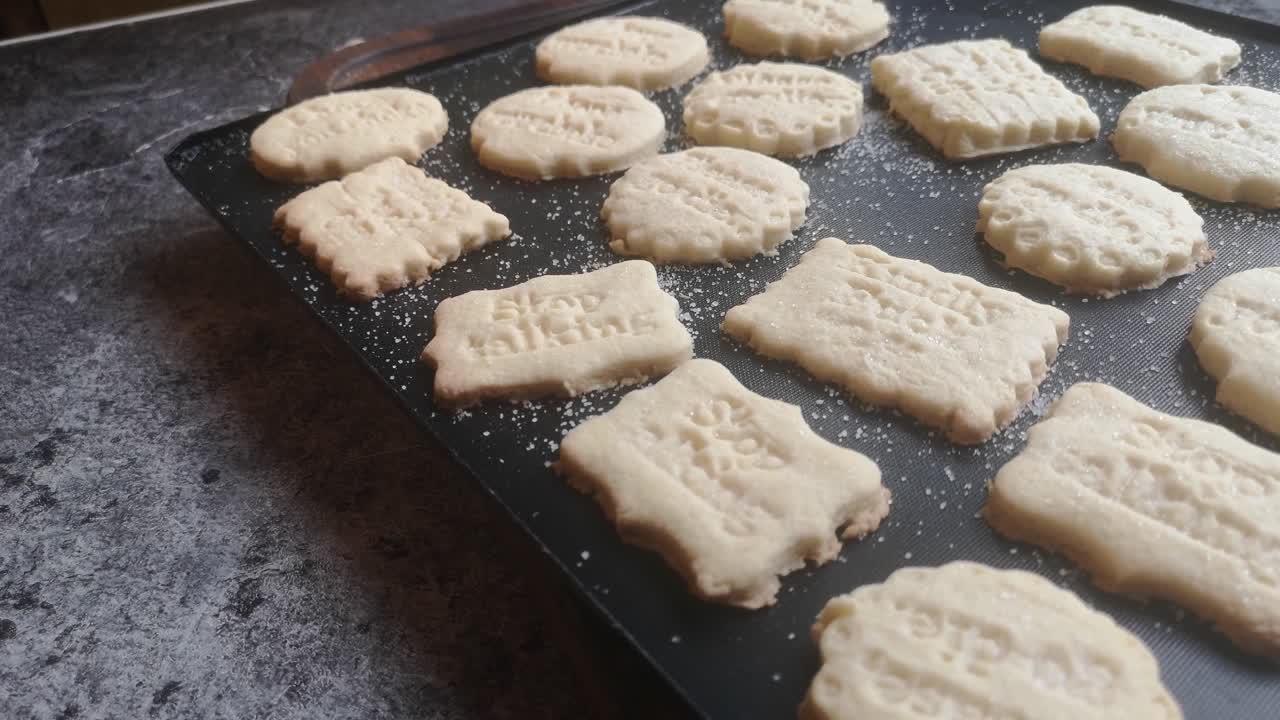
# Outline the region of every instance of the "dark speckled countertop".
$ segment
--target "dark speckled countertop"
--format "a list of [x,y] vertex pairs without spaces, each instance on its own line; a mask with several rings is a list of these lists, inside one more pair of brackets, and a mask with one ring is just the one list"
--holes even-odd
[[[503,5],[516,0],[264,1],[0,47],[0,546],[0,719],[82,718],[417,718],[570,718],[604,716],[620,705],[628,717],[679,715],[651,676],[576,611],[524,540],[259,264],[223,233],[167,174],[160,156],[184,135],[279,104],[294,73],[308,61],[348,41]],[[1280,23],[1280,0],[1200,0],[1204,5]]]

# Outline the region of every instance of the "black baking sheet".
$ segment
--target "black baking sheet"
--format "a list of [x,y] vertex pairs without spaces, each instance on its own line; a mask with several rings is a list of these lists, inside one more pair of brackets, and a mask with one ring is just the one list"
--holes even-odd
[[[303,188],[264,181],[247,161],[248,136],[264,114],[186,138],[166,158],[173,173],[230,233],[247,243],[389,388],[424,429],[436,436],[557,562],[584,594],[703,716],[715,718],[791,718],[819,662],[808,628],[827,598],[884,578],[896,568],[965,559],[1035,571],[1080,594],[1143,638],[1160,659],[1164,676],[1190,718],[1257,720],[1280,717],[1280,670],[1240,653],[1203,623],[1171,606],[1103,595],[1058,557],[1000,539],[977,517],[989,478],[1024,444],[1025,430],[1068,385],[1081,380],[1105,381],[1164,411],[1212,420],[1274,450],[1279,444],[1213,404],[1213,390],[1184,339],[1199,298],[1217,279],[1249,268],[1280,264],[1280,214],[1192,199],[1218,259],[1187,278],[1109,300],[1068,297],[1047,282],[1003,269],[973,231],[980,188],[1003,171],[1030,163],[1074,161],[1118,165],[1106,140],[955,164],[947,163],[896,119],[869,87],[867,62],[874,55],[952,39],[1001,37],[1033,49],[1038,28],[1087,3],[982,2],[967,0],[917,5],[890,0],[893,36],[870,52],[829,66],[866,84],[866,124],[853,142],[795,163],[812,190],[808,221],[778,255],[728,267],[660,267],[660,283],[678,298],[698,355],[717,359],[754,391],[798,404],[818,433],[876,459],[894,496],[891,514],[873,537],[847,545],[836,562],[788,575],[776,607],[750,613],[695,601],[655,555],[624,545],[592,501],[572,491],[550,471],[561,435],[587,416],[611,408],[623,391],[598,392],[570,401],[488,405],[457,414],[437,410],[431,401],[431,372],[417,358],[431,334],[433,309],[441,299],[475,289],[504,287],[543,274],[587,271],[620,260],[609,252],[598,211],[613,177],[528,184],[479,168],[469,149],[467,129],[478,109],[502,95],[536,84],[531,39],[384,80],[437,94],[450,113],[451,128],[443,144],[425,153],[423,167],[509,216],[516,239],[461,258],[423,285],[365,305],[338,300],[326,278],[270,231],[272,211]],[[1071,336],[1037,399],[1012,427],[978,448],[958,448],[902,415],[864,407],[785,364],[765,361],[720,335],[722,314],[774,280],[820,237],[832,236],[863,242],[1062,307],[1072,318]],[[1162,12],[1241,42],[1244,60],[1227,82],[1280,90],[1280,28],[1166,2],[1140,2],[1135,7]],[[717,69],[747,60],[723,41],[718,2],[669,1],[639,4],[633,11],[666,16],[696,26],[708,35]],[[1047,69],[1089,100],[1109,136],[1120,109],[1141,89],[1124,82],[1096,78],[1073,66],[1045,63]],[[656,94],[672,130],[666,150],[681,148],[680,99],[687,87]]]

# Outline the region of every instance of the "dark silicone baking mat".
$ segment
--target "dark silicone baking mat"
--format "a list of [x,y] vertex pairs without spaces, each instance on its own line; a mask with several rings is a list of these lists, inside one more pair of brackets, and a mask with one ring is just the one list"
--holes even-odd
[[[777,606],[753,613],[694,601],[656,556],[622,544],[593,502],[573,492],[549,470],[561,435],[586,416],[612,408],[620,391],[595,393],[570,401],[486,405],[457,415],[436,410],[431,400],[431,373],[417,358],[432,331],[432,310],[441,299],[470,290],[508,286],[545,273],[581,272],[615,262],[597,213],[613,177],[525,184],[479,168],[469,150],[467,128],[478,110],[495,98],[538,83],[531,68],[534,38],[387,80],[435,93],[451,114],[447,139],[423,157],[424,168],[508,215],[517,236],[453,263],[424,285],[366,305],[337,300],[326,279],[270,231],[272,211],[301,189],[260,179],[247,161],[247,138],[264,114],[194,135],[166,157],[172,172],[223,225],[271,266],[293,292],[348,344],[427,431],[438,437],[565,571],[582,593],[704,716],[723,719],[791,717],[819,661],[807,630],[827,598],[884,578],[896,568],[965,559],[1035,571],[1078,593],[1143,638],[1159,657],[1167,681],[1190,718],[1253,720],[1280,717],[1280,670],[1240,653],[1203,623],[1164,603],[1147,604],[1095,592],[1081,574],[1055,556],[1001,540],[977,517],[989,478],[1023,445],[1025,430],[1068,385],[1084,379],[1108,382],[1161,410],[1213,420],[1272,450],[1279,444],[1212,404],[1213,387],[1199,368],[1184,338],[1200,295],[1220,277],[1254,267],[1280,264],[1280,214],[1192,199],[1219,255],[1211,265],[1178,282],[1104,301],[1066,296],[1050,284],[1002,268],[973,232],[979,189],[1002,171],[1030,163],[1069,161],[1118,164],[1106,140],[958,164],[945,162],[887,111],[867,85],[866,123],[854,142],[795,163],[813,191],[808,222],[778,255],[728,267],[660,267],[660,282],[679,299],[699,356],[716,358],[754,391],[798,404],[817,432],[876,459],[895,498],[891,514],[876,535],[846,547],[836,562],[787,577]],[[1060,306],[1072,315],[1071,336],[1038,399],[1013,427],[978,448],[958,448],[897,413],[868,409],[784,364],[765,361],[722,337],[717,328],[726,310],[765,288],[822,236],[864,242]],[[891,38],[870,52],[829,66],[867,84],[869,58],[881,53],[960,38],[1004,37],[1023,48],[1034,48],[1037,29],[1086,3],[983,2],[968,0],[915,4],[889,0],[895,20]],[[1280,28],[1166,2],[1139,2],[1136,7],[1159,11],[1241,42],[1244,60],[1227,82],[1280,90]],[[712,43],[715,69],[746,60],[722,40],[718,0],[638,4],[632,12],[662,15],[702,28]],[[1044,63],[1050,71],[1088,99],[1109,135],[1119,111],[1140,89],[1124,82],[1095,78],[1072,66]],[[688,86],[656,95],[672,130],[667,150],[681,148],[680,99]]]

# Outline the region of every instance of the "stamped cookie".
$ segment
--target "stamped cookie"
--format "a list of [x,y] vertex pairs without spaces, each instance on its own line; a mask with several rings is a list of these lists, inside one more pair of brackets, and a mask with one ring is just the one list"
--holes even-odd
[[1212,258],[1202,226],[1202,220],[1182,196],[1144,177],[1107,167],[1081,164],[1030,165],[1007,172],[985,187],[979,206],[978,230],[992,247],[1004,254],[1006,264],[1065,287],[1070,291],[1111,296],[1130,289],[1157,287],[1171,277],[1189,273]]
[[1165,598],[1185,606],[1213,622],[1238,645],[1249,651],[1273,655],[1280,653],[1280,456],[1251,444],[1217,425],[1157,412],[1106,384],[1080,383],[1067,390],[1043,421],[1030,428],[1027,448],[997,472],[984,515],[997,532],[1064,553],[1091,573],[1096,584],[1107,591]]
[[1177,84],[1217,82],[1240,61],[1241,47],[1232,40],[1210,34],[1168,17],[1143,12],[1124,6],[1100,5],[1081,9],[1041,29],[1039,37],[1039,53],[1048,59],[1082,65],[1094,74],[1125,79],[1147,88]]
[[615,86],[566,85],[526,89],[496,100],[478,114],[471,126],[471,144],[481,164],[502,173],[526,179],[572,178],[619,171],[640,160],[657,154],[666,137],[665,120],[661,110],[636,90]]
[[1226,407],[1272,433],[1280,435],[1280,266],[1250,270],[1231,275],[1215,284],[1203,297],[1192,324],[1190,341],[1203,368],[1218,381],[1217,400]]
[[658,262],[708,263],[744,259],[760,254],[775,254],[777,246],[792,237],[793,231],[804,222],[810,190],[795,169],[781,161],[750,151],[724,147],[705,147],[659,156],[636,165],[613,184],[601,211],[613,237],[610,247],[619,254],[644,256]]
[[547,275],[501,290],[474,291],[442,301],[435,312],[435,335],[422,352],[422,359],[435,367],[434,400],[441,405],[458,407],[493,398],[517,400],[550,395],[572,396],[609,386],[637,383],[665,373],[692,357],[692,339],[678,318],[678,302],[659,288],[652,264],[635,259],[579,275]]
[[871,61],[872,86],[888,99],[891,111],[899,115],[948,159],[964,159],[1069,142],[1085,142],[1098,137],[1099,121],[1083,97],[1075,94],[1031,60],[1027,53],[1000,39],[958,41],[925,46],[894,54],[882,55]]
[[276,210],[275,222],[287,244],[296,244],[301,252],[313,258],[318,268],[329,275],[340,294],[355,300],[369,300],[382,293],[425,281],[429,274],[468,252],[511,235],[507,218],[442,181],[427,177],[420,169],[397,158],[388,158],[336,181],[330,181],[300,194]]
[[1069,319],[1064,312],[1013,293],[984,285],[964,275],[944,273],[924,263],[893,257],[869,245],[851,245],[835,238],[825,238],[764,292],[727,312],[722,329],[767,357],[795,362],[820,380],[840,384],[866,403],[898,408],[928,425],[942,429],[953,442],[968,444],[983,442],[1008,423],[1034,395],[1068,333]]
[[879,468],[865,456],[822,439],[807,426],[798,407],[747,391],[722,365],[701,358],[684,364],[654,386],[628,393],[613,410],[584,422],[563,438],[558,468],[576,488],[594,495],[626,541],[657,551],[686,579],[692,592],[703,599],[754,609],[772,604],[779,589],[779,576],[803,567],[807,560],[819,565],[834,558],[842,545],[838,537],[861,537],[876,529],[889,510],[889,492],[881,485]]
[[862,119],[862,92],[858,83],[832,71],[800,64],[763,62],[757,64],[739,65],[725,71],[712,73],[684,98],[683,119],[688,135],[701,145],[728,145],[776,156],[805,156],[848,141],[859,131]]
[[370,90],[340,92],[307,100],[276,113],[260,125],[250,137],[250,154],[255,168],[266,177],[289,182],[308,182],[337,178],[387,158],[396,157],[411,163],[416,162],[426,150],[439,143],[447,131],[448,117],[440,102],[432,95],[407,88],[381,88]]
[[747,53],[759,56],[780,55],[813,61],[848,55],[866,50],[887,38],[890,17],[883,4],[872,0],[729,0],[723,7],[728,42]]
[[537,74],[545,81],[562,84],[621,85],[644,91],[653,91],[681,85],[699,73],[710,62],[707,42],[701,33],[680,23],[653,17],[611,17],[590,20],[569,26],[550,35],[536,47]]
[[867,585],[827,602],[812,630],[824,661],[801,707],[799,720],[992,720],[999,719],[1182,720],[1178,704],[1162,683],[1156,658],[1138,638],[1067,591],[1031,572],[997,569],[970,562],[955,562],[939,567],[909,567],[896,570],[884,583]]
[[1120,115],[1111,141],[1122,161],[1138,163],[1156,180],[1223,202],[1246,202],[1266,208],[1280,208],[1280,98],[1279,94],[1244,86],[1178,85],[1147,91],[1132,99]]

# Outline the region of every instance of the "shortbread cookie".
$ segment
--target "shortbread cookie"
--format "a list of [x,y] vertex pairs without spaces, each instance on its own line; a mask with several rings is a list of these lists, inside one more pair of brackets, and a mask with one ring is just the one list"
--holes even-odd
[[979,204],[978,230],[990,245],[1004,254],[1006,264],[1078,292],[1111,296],[1130,289],[1156,287],[1171,277],[1189,273],[1212,258],[1199,216],[1182,196],[1153,181],[1134,174],[1102,166],[1079,164],[1030,165],[1007,172],[985,187]]
[[911,567],[896,570],[885,582],[866,586],[828,601],[811,631],[824,660],[799,711],[800,720],[988,720],[1017,718],[1027,720],[1182,720],[1181,709],[1161,680],[1156,658],[1138,638],[1067,591],[1030,572],[997,569],[969,562],[954,562],[937,568]]
[[900,53],[879,56],[871,62],[872,86],[888,99],[891,111],[899,115],[947,158],[964,159],[1068,142],[1084,142],[1098,137],[1099,121],[1083,97],[1070,92],[1061,82],[1048,74],[1023,51],[1000,39],[958,41],[920,47]]
[[859,84],[842,75],[820,68],[798,64],[764,62],[756,64],[736,66],[726,71],[713,73],[694,88],[684,99],[683,119],[688,135],[699,144],[735,146],[775,156],[805,156],[845,142],[853,137],[861,126],[863,97]]
[[275,224],[283,229],[283,240],[313,258],[318,268],[329,274],[339,293],[354,300],[369,300],[382,293],[425,281],[429,274],[466,253],[511,235],[507,218],[442,181],[427,177],[420,169],[397,158],[388,158],[336,181],[330,181],[298,195],[275,211]]
[[872,0],[729,0],[723,7],[728,42],[747,53],[758,56],[779,55],[814,61],[861,52],[872,47],[887,38],[890,17],[883,4]]
[[1280,94],[1243,86],[1179,85],[1147,91],[1134,98],[1122,112],[1111,140],[1121,160],[1138,163],[1156,180],[1223,202],[1245,202],[1273,209],[1280,205]]
[[549,395],[572,396],[609,386],[637,383],[666,373],[692,356],[692,339],[678,318],[678,301],[660,289],[652,264],[635,259],[579,275],[547,275],[502,290],[474,291],[442,301],[435,312],[435,333],[421,357],[435,367],[434,399],[443,406],[466,406],[488,398],[523,399]]
[[1128,7],[1101,5],[1081,9],[1041,29],[1039,37],[1040,54],[1052,60],[1082,65],[1094,74],[1125,79],[1147,88],[1176,84],[1217,82],[1240,61],[1241,47],[1232,40],[1207,33],[1168,17],[1142,12]]
[[1280,435],[1280,266],[1250,270],[1229,276],[1215,284],[1203,297],[1192,324],[1190,341],[1204,370],[1218,380],[1217,401],[1270,432]]
[[566,85],[526,89],[496,100],[478,114],[471,126],[471,144],[481,164],[499,172],[526,179],[572,178],[623,170],[638,161],[657,154],[666,137],[665,120],[661,110],[636,90],[615,86]]
[[758,153],[728,147],[705,147],[659,156],[636,165],[613,184],[601,211],[613,237],[611,248],[619,254],[644,256],[659,262],[707,263],[748,258],[758,254],[775,254],[777,245],[791,238],[794,230],[804,222],[810,189],[793,167]]
[[881,485],[879,468],[865,456],[823,440],[807,426],[798,407],[749,392],[719,363],[704,359],[687,362],[654,386],[627,394],[613,410],[584,422],[563,438],[558,468],[578,489],[594,495],[626,541],[657,551],[686,579],[692,592],[702,598],[752,609],[772,604],[779,589],[779,576],[803,567],[806,559],[820,565],[834,558],[842,545],[837,537],[860,537],[874,530],[889,511],[889,492]]
[[308,182],[337,178],[387,158],[396,157],[411,163],[416,162],[426,150],[439,143],[447,132],[448,116],[440,103],[433,95],[406,88],[382,88],[370,90],[340,92],[307,100],[277,113],[258,126],[250,138],[251,159],[256,169],[268,178],[293,182]]
[[776,283],[726,314],[723,330],[766,356],[795,362],[819,379],[844,386],[864,402],[897,408],[942,431],[955,443],[981,443],[1014,419],[1023,405],[1031,400],[1068,333],[1069,319],[1065,312],[1007,291],[985,286],[966,276],[945,273],[921,262],[893,257],[869,245],[850,245],[833,237],[822,240]]
[[1027,448],[997,472],[984,515],[1001,534],[1063,552],[1091,573],[1097,586],[1109,591],[1170,599],[1209,619],[1244,649],[1265,654],[1280,654],[1280,456],[1253,445],[1217,425],[1157,412],[1106,384],[1082,383],[1069,388],[1043,421],[1031,428]]
[[653,91],[681,85],[699,73],[710,62],[707,42],[701,33],[680,23],[653,17],[609,17],[590,20],[569,26],[550,35],[536,47],[536,66],[539,77],[554,84],[621,85],[644,91]]

